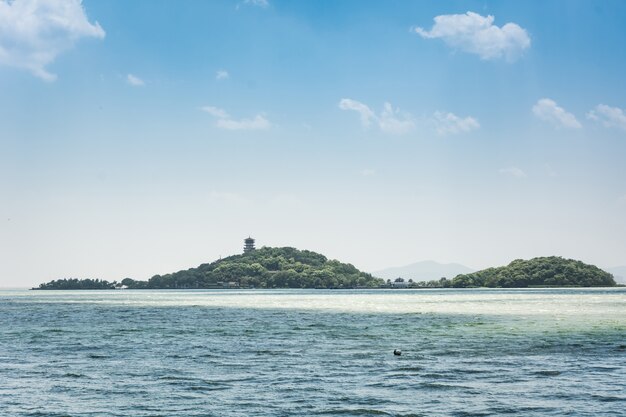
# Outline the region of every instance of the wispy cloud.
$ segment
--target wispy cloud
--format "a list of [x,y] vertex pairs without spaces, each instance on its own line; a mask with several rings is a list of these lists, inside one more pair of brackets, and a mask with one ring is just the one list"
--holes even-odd
[[93,24],[88,21],[85,11],[80,0],[25,0],[21,1],[0,1],[0,65],[4,65],[27,70],[37,77],[47,81],[53,81],[58,77],[47,70],[46,66],[52,63],[60,53],[73,47],[79,39],[91,37],[101,39],[105,37],[105,32],[97,22]]
[[222,109],[212,106],[205,106],[200,109],[202,110],[217,118],[221,119],[225,119],[229,118],[229,116],[227,112]]
[[358,112],[360,115],[362,125],[367,128],[371,125],[372,120],[376,119],[375,113],[366,105],[358,101],[350,99],[342,99],[339,103],[339,108],[343,110],[352,110]]
[[244,2],[243,3],[247,5],[257,6],[259,7],[266,8],[270,5],[269,4],[268,0],[244,0]]
[[245,118],[237,120],[234,119],[223,109],[211,106],[206,106],[201,108],[201,110],[207,112],[216,119],[216,127],[227,130],[264,130],[269,129],[272,125],[263,115],[259,114],[250,119]]
[[503,168],[499,170],[500,174],[511,176],[517,178],[523,178],[527,177],[527,174],[521,169],[517,167],[506,167],[508,168]]
[[412,130],[415,126],[411,116],[407,113],[400,112],[398,108],[394,109],[390,103],[385,103],[384,108],[378,119],[380,129],[384,132],[394,134],[405,134]]
[[376,171],[373,169],[363,169],[360,171],[360,175],[364,177],[369,177],[374,176],[376,175]]
[[136,76],[132,74],[128,74],[126,79],[128,84],[129,84],[136,87],[140,87],[145,85],[145,83],[143,80]]
[[385,103],[383,109],[378,116],[370,107],[361,102],[351,99],[345,98],[339,101],[339,109],[346,110],[356,111],[360,116],[362,127],[369,128],[374,122],[382,132],[393,134],[404,134],[414,129],[415,125],[410,114],[403,112],[396,108],[394,109],[390,103]]
[[257,115],[251,119],[246,119],[234,120],[229,118],[227,119],[219,119],[216,124],[220,128],[228,130],[265,130],[270,128],[271,124],[266,118],[261,115]]
[[427,39],[440,38],[448,45],[466,52],[478,55],[485,60],[497,59],[503,57],[509,61],[515,61],[532,43],[526,30],[514,23],[507,23],[501,27],[494,25],[494,17],[490,15],[485,16],[469,11],[464,14],[441,15],[434,18],[434,25],[429,31],[420,27],[414,28],[414,32]]
[[533,107],[532,110],[536,117],[550,123],[557,128],[567,128],[578,129],[583,127],[574,115],[564,110],[562,107],[558,106],[556,102],[548,98],[544,98],[539,100]]
[[224,80],[229,78],[230,76],[227,70],[218,70],[216,73],[216,79],[219,80]]
[[460,118],[452,113],[435,112],[432,119],[435,125],[435,128],[438,134],[442,135],[466,132],[480,128],[480,124],[475,118],[471,117]]
[[611,107],[607,105],[603,104],[598,104],[596,108],[590,111],[586,116],[590,119],[602,123],[606,127],[613,128],[617,128],[626,131],[626,116],[625,111],[621,109],[616,107]]

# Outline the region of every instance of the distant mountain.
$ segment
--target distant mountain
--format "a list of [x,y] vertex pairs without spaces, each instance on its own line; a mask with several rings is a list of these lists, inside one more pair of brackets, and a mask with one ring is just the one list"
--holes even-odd
[[606,271],[614,275],[614,277],[615,281],[622,284],[626,284],[626,266],[619,266],[617,267],[609,268],[605,268],[605,272]]
[[423,281],[438,280],[443,277],[451,279],[460,274],[467,274],[475,271],[474,270],[461,264],[455,263],[444,264],[429,260],[415,263],[401,267],[394,267],[372,272],[373,276],[385,279],[393,279],[401,277],[406,280],[411,279],[414,281]]

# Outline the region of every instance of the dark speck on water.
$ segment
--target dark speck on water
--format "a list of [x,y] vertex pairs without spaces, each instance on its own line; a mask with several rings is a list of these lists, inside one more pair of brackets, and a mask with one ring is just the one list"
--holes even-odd
[[[389,291],[206,291],[0,292],[0,417],[186,417],[237,416],[539,416],[623,416],[626,405],[626,290],[589,291],[575,289],[520,291],[495,290]],[[396,361],[400,348],[390,355],[390,347],[399,346],[411,353]]]

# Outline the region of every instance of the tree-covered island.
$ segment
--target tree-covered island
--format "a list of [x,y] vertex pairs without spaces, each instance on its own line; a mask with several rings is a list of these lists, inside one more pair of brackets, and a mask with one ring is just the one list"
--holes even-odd
[[117,282],[109,282],[105,280],[95,279],[86,279],[71,278],[67,279],[63,279],[53,280],[47,283],[40,284],[39,288],[34,288],[32,289],[49,290],[104,290],[115,289]]
[[239,255],[231,256],[193,268],[163,275],[155,275],[147,281],[141,281],[125,278],[119,283],[115,282],[99,281],[99,287],[91,286],[93,280],[89,280],[89,285],[77,279],[51,281],[40,285],[38,289],[108,289],[122,286],[129,289],[186,289],[209,288],[376,288],[383,284],[383,280],[358,270],[353,265],[327,259],[324,255],[306,250],[300,250],[289,247],[277,248],[265,247],[258,249],[253,248]]
[[528,287],[564,287],[568,286],[585,287],[608,287],[617,285],[612,274],[608,273],[593,265],[586,264],[580,261],[558,257],[538,257],[528,260],[515,260],[506,266],[485,269],[474,273],[457,275],[452,281],[451,286],[456,288],[479,287],[523,288]]
[[146,282],[125,277],[121,282],[95,279],[61,279],[42,284],[37,289],[45,290],[126,288],[131,289],[199,289],[222,288],[313,288],[324,289],[347,288],[457,288],[484,287],[501,288],[556,287],[572,286],[579,287],[616,286],[612,275],[594,266],[579,261],[557,257],[541,257],[528,260],[515,260],[506,266],[490,268],[472,273],[458,275],[452,279],[441,278],[426,282],[405,281],[401,278],[386,281],[360,271],[352,265],[329,259],[319,253],[287,247],[279,248],[264,247],[256,250],[251,242],[243,254],[231,256],[193,268],[163,275],[155,275]]

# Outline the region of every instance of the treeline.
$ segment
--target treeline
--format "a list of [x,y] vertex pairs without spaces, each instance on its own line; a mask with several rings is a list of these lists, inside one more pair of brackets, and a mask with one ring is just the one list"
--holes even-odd
[[95,279],[84,279],[71,278],[67,279],[63,279],[53,280],[47,283],[40,284],[39,287],[33,289],[48,290],[91,290],[114,289],[117,284],[116,282],[109,282],[105,280]]
[[443,277],[437,280],[421,281],[415,281],[409,278],[407,282],[403,277],[399,277],[392,281],[391,279],[387,279],[386,283],[386,287],[391,288],[403,287],[404,288],[448,288],[452,287],[452,280]]
[[580,261],[558,257],[540,257],[529,260],[515,260],[506,266],[487,269],[468,274],[462,274],[455,277],[452,281],[452,286],[457,288],[476,287],[487,287],[520,288],[536,286],[578,286],[583,287],[612,286],[616,285],[612,275],[595,266],[584,263]]

